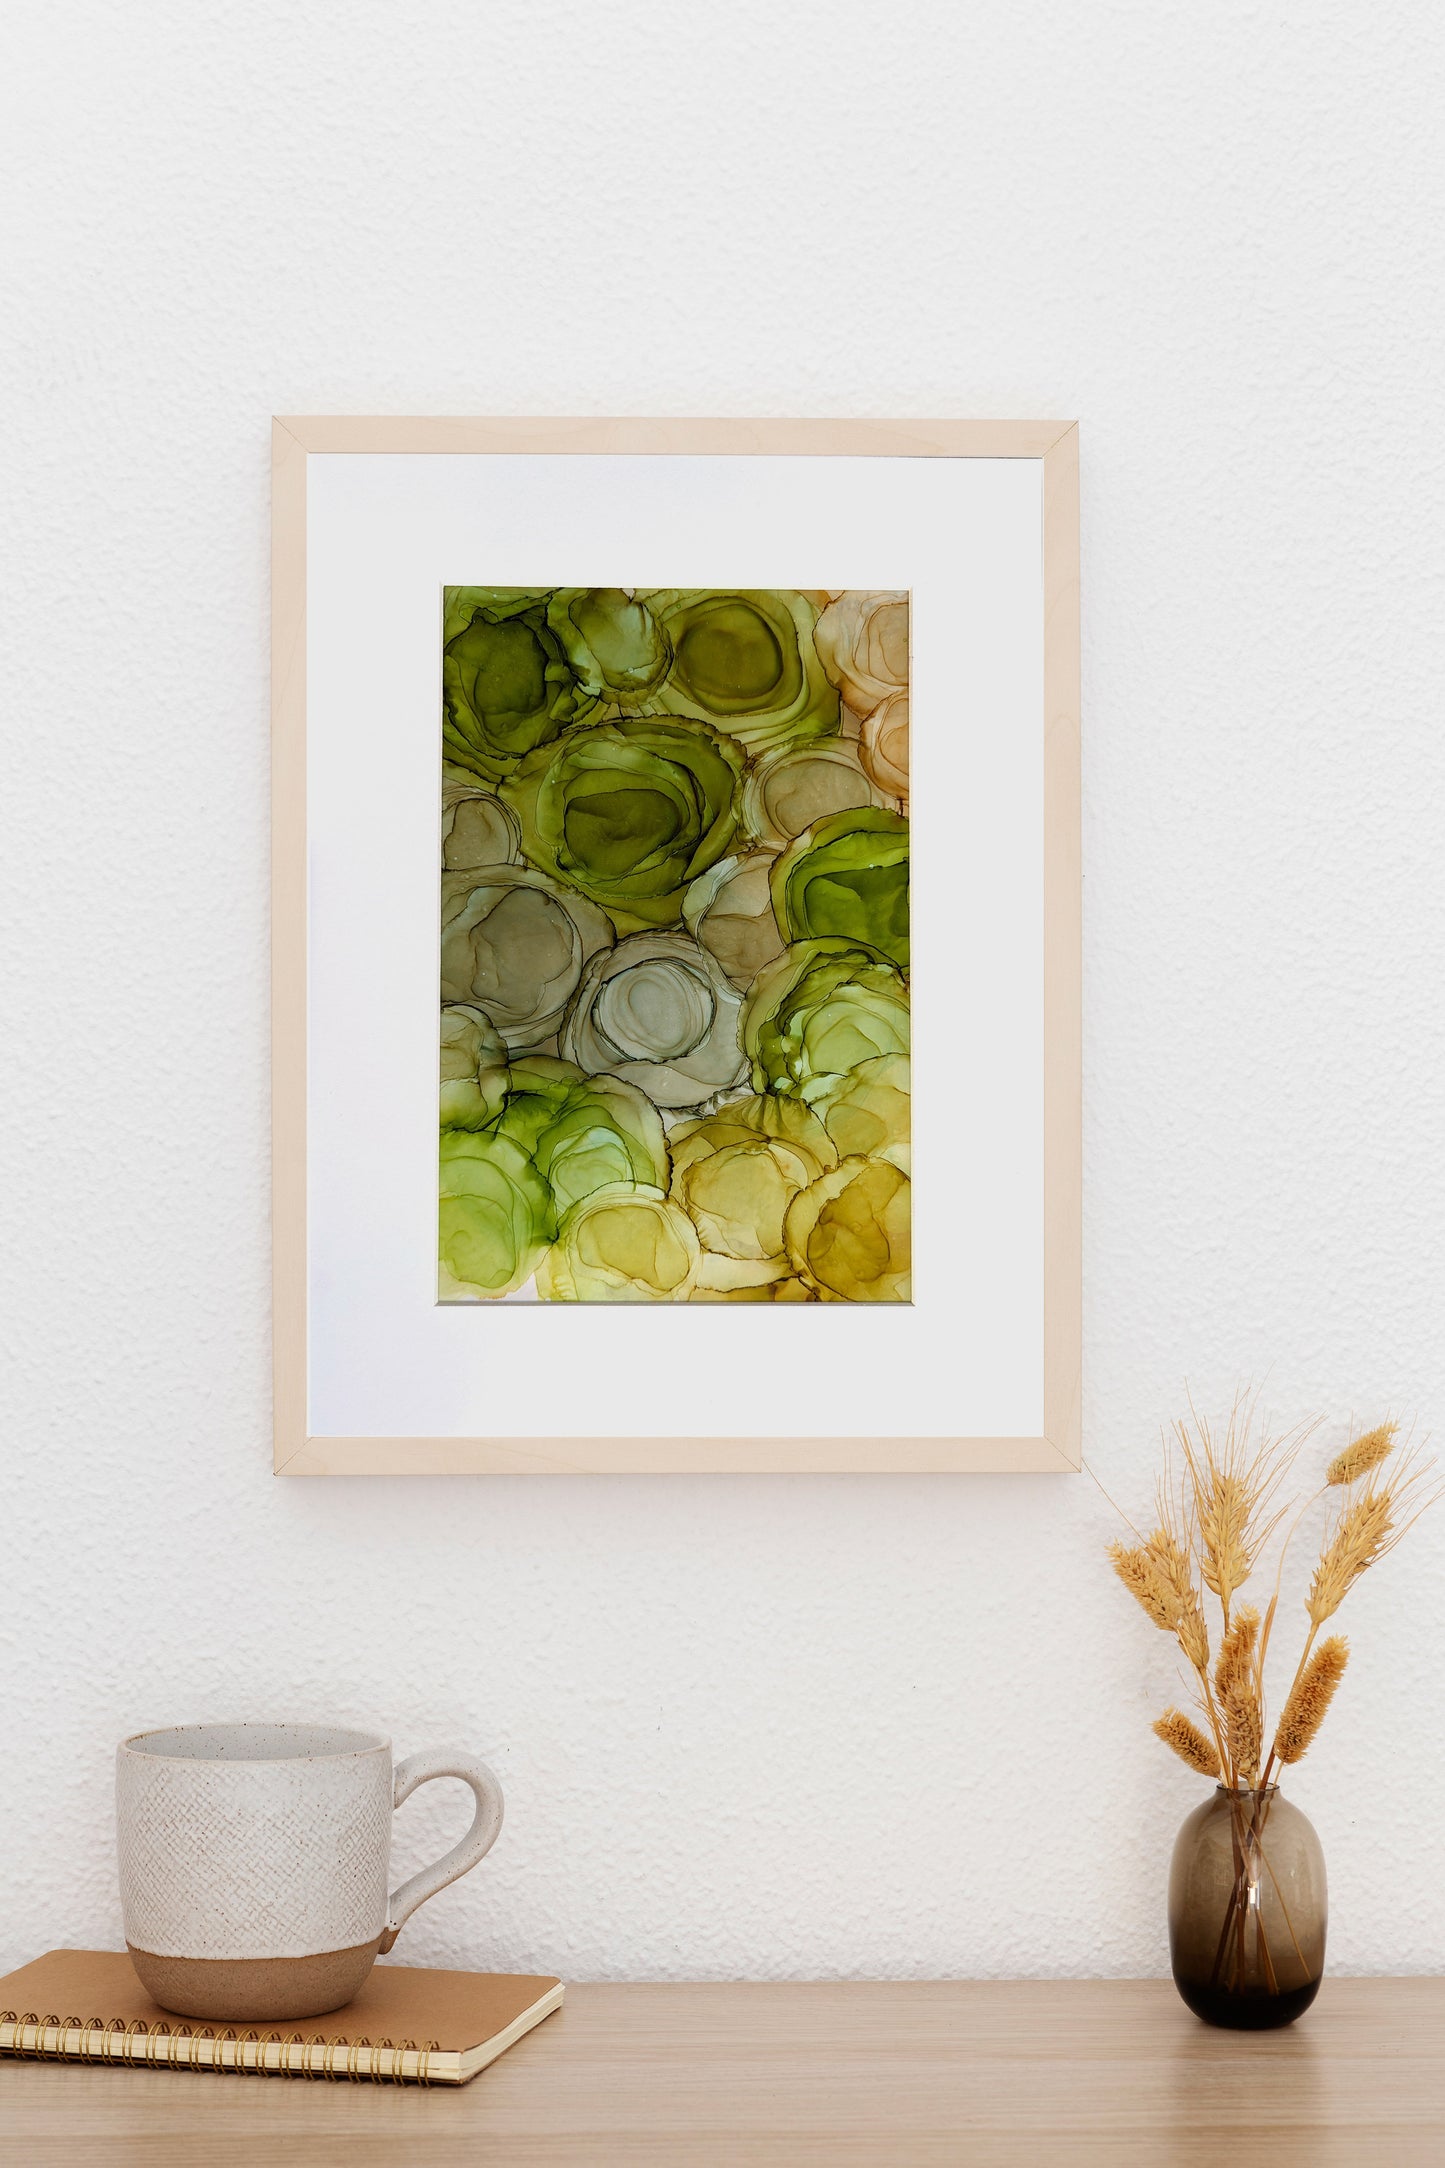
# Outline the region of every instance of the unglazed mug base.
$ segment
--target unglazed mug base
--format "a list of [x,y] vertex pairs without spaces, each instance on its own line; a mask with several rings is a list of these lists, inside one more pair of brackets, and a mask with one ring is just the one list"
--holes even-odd
[[159,2006],[176,2015],[211,2020],[260,2022],[310,2018],[341,2008],[356,1996],[371,1970],[379,1947],[379,1938],[356,1946],[306,1956],[244,1959],[198,1959],[159,1955],[127,1944],[133,1966],[146,1992]]
[[[324,2015],[350,2002],[417,1905],[477,1864],[495,1840],[504,1813],[500,1784],[477,1758],[448,1748],[420,1752],[395,1765],[387,1736],[326,1724],[243,1722],[170,1727],[123,1740],[116,1758],[117,1833],[124,1934],[138,1978],[157,2003],[180,2016],[222,2024],[275,2023]],[[473,1824],[460,1843],[392,1891],[388,1888],[393,1811],[422,1784],[446,1775],[468,1785],[476,1802]]]

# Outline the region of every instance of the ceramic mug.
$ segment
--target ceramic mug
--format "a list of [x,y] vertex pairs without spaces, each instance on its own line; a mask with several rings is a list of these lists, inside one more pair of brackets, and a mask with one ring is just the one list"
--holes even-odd
[[[121,1895],[126,1941],[143,1987],[162,2008],[185,2016],[232,2021],[306,2018],[340,2007],[358,1992],[378,1953],[390,1950],[403,1923],[421,1903],[479,1863],[495,1841],[504,1815],[501,1788],[489,1768],[469,1755],[445,1749],[413,1754],[394,1768],[386,1736],[323,1725],[246,1723],[185,1726],[133,1735],[118,1747],[116,1794]],[[388,1894],[392,1812],[422,1783],[442,1776],[460,1777],[476,1795],[476,1812],[468,1834],[444,1856]]]

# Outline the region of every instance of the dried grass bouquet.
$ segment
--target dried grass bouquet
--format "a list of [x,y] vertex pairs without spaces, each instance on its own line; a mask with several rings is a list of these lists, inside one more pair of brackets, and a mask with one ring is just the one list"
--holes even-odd
[[[1300,1760],[1315,1740],[1347,1665],[1348,1643],[1338,1634],[1321,1635],[1358,1579],[1389,1553],[1438,1494],[1417,1451],[1397,1451],[1397,1424],[1388,1420],[1353,1438],[1327,1465],[1323,1483],[1301,1507],[1281,1496],[1314,1423],[1276,1437],[1256,1428],[1254,1402],[1238,1401],[1221,1436],[1193,1411],[1168,1437],[1153,1533],[1111,1546],[1113,1570],[1158,1629],[1174,1637],[1188,1667],[1194,1709],[1168,1708],[1152,1728],[1185,1763],[1221,1788],[1187,1818],[1176,1839],[1170,1874],[1170,1965],[1183,2000],[1209,2023],[1253,2027],[1290,2023],[1309,2005],[1323,1975],[1327,1912],[1324,1859],[1309,1820],[1277,1793],[1277,1771]],[[1300,1525],[1323,1497],[1327,1502],[1321,1546],[1303,1603],[1309,1627],[1277,1718],[1272,1724],[1265,1682],[1287,1554]],[[1257,1572],[1270,1588],[1263,1610],[1245,1594]],[[1205,1591],[1218,1603],[1219,1623],[1213,1639],[1205,1620]]]
[[[1327,1466],[1323,1485],[1298,1510],[1279,1495],[1316,1423],[1276,1436],[1256,1430],[1253,1401],[1237,1401],[1221,1437],[1196,1412],[1176,1423],[1165,1445],[1165,1471],[1157,1495],[1157,1525],[1147,1538],[1110,1547],[1114,1572],[1157,1627],[1175,1637],[1189,1669],[1197,1717],[1172,1706],[1154,1723],[1154,1731],[1189,1767],[1237,1792],[1268,1788],[1277,1765],[1297,1763],[1315,1739],[1348,1662],[1348,1644],[1340,1635],[1318,1638],[1358,1578],[1390,1552],[1439,1493],[1425,1484],[1431,1468],[1412,1450],[1396,1456],[1398,1424],[1388,1420],[1354,1438]],[[1304,1517],[1321,1498],[1329,1501],[1320,1553],[1305,1601],[1309,1630],[1271,1738],[1265,1678],[1287,1550]],[[1266,1608],[1241,1599],[1280,1527],[1288,1521]],[[1222,1618],[1215,1646],[1206,1623],[1201,1590],[1215,1597]]]

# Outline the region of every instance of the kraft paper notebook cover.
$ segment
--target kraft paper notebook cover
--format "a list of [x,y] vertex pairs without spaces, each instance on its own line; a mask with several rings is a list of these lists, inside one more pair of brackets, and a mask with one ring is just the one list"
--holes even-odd
[[261,2074],[464,2084],[562,2003],[564,1987],[555,1977],[512,1976],[377,1965],[352,2003],[321,2017],[269,2026],[202,2024],[167,2013],[147,1998],[125,1953],[57,1949],[0,1980],[0,2054]]

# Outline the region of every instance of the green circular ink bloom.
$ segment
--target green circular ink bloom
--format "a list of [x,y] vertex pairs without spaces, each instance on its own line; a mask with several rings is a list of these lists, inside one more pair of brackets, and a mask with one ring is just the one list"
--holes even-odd
[[630,1303],[687,1301],[693,1291],[700,1258],[699,1238],[686,1212],[659,1193],[638,1188],[597,1191],[568,1213],[538,1274],[538,1291],[543,1300]]
[[558,638],[583,690],[604,703],[629,710],[646,701],[665,677],[672,660],[672,643],[643,597],[617,589],[557,589],[547,608],[548,625]]
[[907,987],[898,969],[870,948],[833,938],[798,942],[759,974],[743,1011],[743,1038],[755,1089],[800,1097],[808,1102],[827,1097],[841,1079],[876,1057],[908,1053],[910,1019]]
[[472,1295],[495,1298],[516,1291],[538,1270],[555,1232],[555,1215],[548,1187],[529,1155],[513,1140],[489,1131],[446,1129],[441,1132],[439,1225],[440,1291],[442,1298]]
[[532,590],[459,588],[445,591],[447,637],[443,656],[444,746],[449,761],[495,784],[527,754],[594,709],[597,699],[583,687],[558,635],[549,625],[547,596]]
[[774,864],[770,887],[777,921],[790,940],[836,937],[866,943],[905,970],[909,961],[909,823],[902,815],[866,806],[837,813],[806,830]]
[[533,1055],[513,1063],[507,1073],[507,1097],[494,1129],[527,1152],[549,1189],[559,1218],[598,1189],[634,1186],[665,1189],[669,1178],[669,1160],[661,1116],[645,1095],[623,1079],[608,1075],[588,1077],[571,1062]]
[[826,676],[813,639],[818,607],[798,591],[663,590],[650,593],[647,600],[673,644],[674,660],[660,699],[668,711],[708,722],[738,739],[754,757],[838,732],[840,721],[839,695]]
[[671,717],[631,717],[572,731],[558,743],[534,750],[502,787],[502,795],[521,821],[523,852],[532,864],[577,890],[609,914],[620,933],[677,924],[685,888],[695,877],[727,854],[737,829],[735,802],[744,758],[736,745],[705,725],[683,723]]

